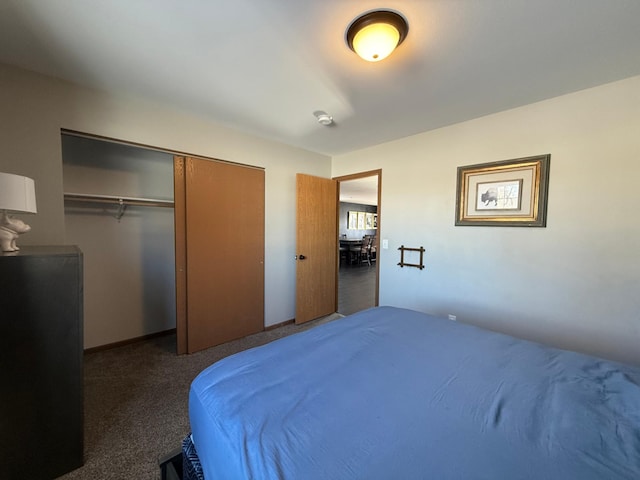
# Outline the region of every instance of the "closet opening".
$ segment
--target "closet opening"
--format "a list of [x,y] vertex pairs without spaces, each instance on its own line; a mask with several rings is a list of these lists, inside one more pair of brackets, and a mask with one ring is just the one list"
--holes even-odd
[[80,246],[84,259],[84,349],[91,350],[118,345],[160,334],[174,332],[176,327],[175,261],[173,193],[173,154],[161,151],[63,132],[61,136],[63,167],[63,187],[65,194],[65,219],[66,243]]

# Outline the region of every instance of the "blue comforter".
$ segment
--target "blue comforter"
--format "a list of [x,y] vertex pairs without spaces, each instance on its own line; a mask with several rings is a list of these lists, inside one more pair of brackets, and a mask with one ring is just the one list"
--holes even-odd
[[192,384],[189,403],[193,439],[206,479],[293,479],[297,480],[362,479],[506,480],[531,479],[586,480],[640,479],[640,369],[549,347],[413,311],[380,306],[218,361],[200,374]]

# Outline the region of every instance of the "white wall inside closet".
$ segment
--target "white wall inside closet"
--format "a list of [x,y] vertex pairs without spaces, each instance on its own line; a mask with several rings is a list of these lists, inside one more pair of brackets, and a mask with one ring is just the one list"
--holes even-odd
[[[78,245],[84,254],[84,347],[89,348],[109,344],[175,328],[175,280],[174,213],[172,208],[140,206],[128,206],[120,221],[114,217],[118,210],[117,205],[65,202],[66,243]],[[71,135],[62,135],[63,178],[64,192],[173,200],[173,155],[156,151]]]

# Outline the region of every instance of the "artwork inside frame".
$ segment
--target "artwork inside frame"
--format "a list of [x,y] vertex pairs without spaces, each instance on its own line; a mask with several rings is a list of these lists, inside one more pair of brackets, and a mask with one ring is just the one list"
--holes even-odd
[[523,179],[495,182],[478,182],[476,185],[475,199],[476,203],[475,207],[475,211],[490,210],[519,210],[521,207],[521,196]]
[[373,229],[374,227],[374,214],[372,213],[366,213],[365,216],[365,229]]
[[358,212],[356,211],[348,211],[348,223],[347,228],[350,229],[357,229],[358,227]]
[[456,209],[455,226],[514,226],[545,227],[547,206],[550,154],[458,167],[457,176]]

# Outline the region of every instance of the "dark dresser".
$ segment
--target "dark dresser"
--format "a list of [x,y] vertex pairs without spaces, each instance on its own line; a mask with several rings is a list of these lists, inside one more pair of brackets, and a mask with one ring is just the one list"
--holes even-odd
[[25,247],[14,253],[0,254],[0,478],[15,479],[52,479],[81,466],[83,461],[83,260],[81,251],[76,246],[53,246]]

